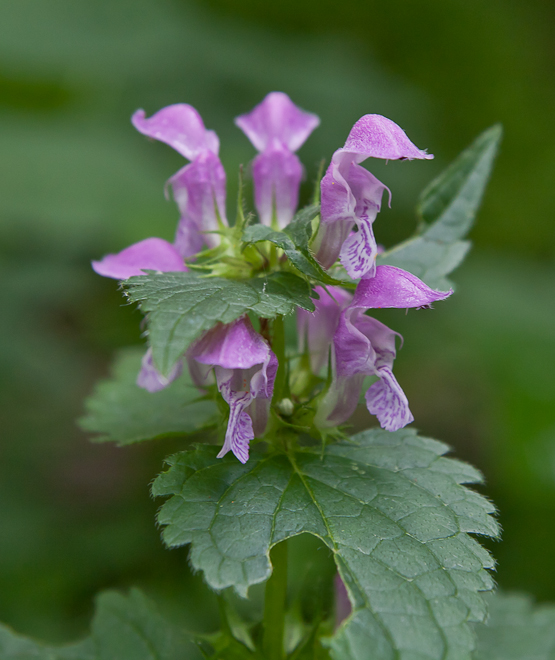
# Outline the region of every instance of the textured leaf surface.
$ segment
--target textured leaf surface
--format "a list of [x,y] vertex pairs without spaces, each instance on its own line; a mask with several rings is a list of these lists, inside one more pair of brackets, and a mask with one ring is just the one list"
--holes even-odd
[[422,228],[418,236],[379,256],[378,263],[394,265],[406,269],[421,278],[431,287],[445,290],[451,286],[446,276],[460,264],[468,252],[471,243],[462,240],[472,226],[491,172],[503,131],[498,124],[483,133],[438,177],[422,192],[417,208],[417,212],[422,222]]
[[281,454],[261,457],[254,454],[245,466],[230,457],[216,459],[217,448],[205,446],[170,457],[170,469],[154,481],[153,494],[172,497],[162,507],[159,517],[165,542],[171,547],[191,543],[191,564],[203,572],[210,586],[219,590],[231,586],[244,596],[249,586],[267,579],[271,571],[268,549],[282,540],[307,531],[319,537],[331,548],[354,605],[354,613],[330,643],[334,658],[361,660],[388,658],[414,659],[469,658],[474,641],[467,621],[481,621],[486,613],[479,591],[491,589],[492,581],[486,569],[493,566],[490,556],[468,533],[497,535],[497,525],[490,515],[492,507],[488,501],[461,485],[479,481],[481,476],[470,466],[443,456],[448,447],[408,430],[392,433],[374,429],[354,436],[350,442],[329,445],[322,456],[320,449],[298,450],[293,459]]
[[262,241],[268,241],[282,249],[293,266],[303,274],[319,282],[326,284],[333,284],[337,282],[323,270],[307,248],[302,248],[298,247],[287,233],[274,231],[267,226],[258,224],[249,227],[244,231],[243,239],[247,244],[256,243]]
[[167,375],[195,338],[218,322],[229,323],[250,311],[262,317],[273,318],[278,315],[291,314],[298,306],[313,312],[314,306],[310,297],[310,289],[306,281],[290,273],[276,273],[246,281],[239,281],[220,278],[204,278],[189,272],[155,273],[131,278],[124,283],[130,302],[139,302],[142,311],[147,313],[149,342],[153,350],[153,360],[161,372]]
[[94,439],[98,442],[113,441],[122,446],[145,440],[172,435],[184,435],[193,433],[217,417],[217,408],[212,401],[198,401],[199,391],[192,385],[188,371],[184,369],[183,374],[166,388],[158,392],[151,393],[137,386],[135,382],[140,368],[141,360],[144,350],[132,348],[122,352],[117,356],[111,377],[97,384],[93,393],[85,402],[87,414],[79,422],[83,429],[98,434]]
[[269,227],[259,224],[248,227],[243,234],[243,241],[248,244],[264,241],[268,241],[282,249],[293,266],[306,276],[324,284],[335,284],[339,282],[325,272],[309,250],[309,242],[312,235],[312,219],[319,213],[319,207],[315,205],[304,208],[282,232],[273,230]]
[[521,595],[494,594],[488,597],[489,618],[487,624],[476,626],[478,640],[477,649],[474,656],[475,660],[555,660],[555,605],[534,606],[531,598]]
[[190,660],[199,658],[194,647],[181,632],[162,618],[147,598],[139,590],[132,590],[128,597],[114,592],[108,592],[100,595],[97,601],[96,613],[92,623],[92,635],[79,644],[59,648],[47,647],[17,635],[7,628],[0,626],[0,660],[182,660],[186,658]]

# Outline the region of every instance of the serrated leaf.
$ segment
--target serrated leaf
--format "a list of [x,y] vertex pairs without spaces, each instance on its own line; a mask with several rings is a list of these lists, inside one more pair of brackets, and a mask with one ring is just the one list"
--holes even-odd
[[495,594],[487,597],[489,612],[488,624],[476,626],[477,640],[477,648],[473,660],[555,660],[555,604],[535,606],[531,598],[518,594]]
[[[247,245],[263,241],[269,241],[284,251],[291,264],[306,276],[324,284],[339,284],[340,282],[332,277],[323,269],[310,252],[308,245],[312,230],[311,225],[312,216],[309,212],[303,218],[295,220],[281,232],[275,231],[264,225],[259,224],[248,227],[243,234],[243,240]],[[316,210],[316,215],[319,207],[309,207],[309,209]]]
[[39,644],[14,633],[4,626],[0,626],[0,660],[180,660],[198,657],[192,644],[183,633],[160,616],[151,602],[138,589],[132,589],[128,597],[111,591],[104,593],[97,598],[96,612],[92,624],[92,635],[79,644],[57,648]]
[[100,595],[97,600],[97,610],[92,623],[92,634],[97,650],[98,660],[181,660],[188,656],[185,651],[191,652],[191,646],[184,634],[164,619],[156,610],[152,603],[137,589],[133,589],[127,597],[115,592],[107,592]]
[[320,208],[319,204],[312,204],[298,211],[289,225],[285,227],[284,231],[293,241],[298,248],[303,249],[308,249],[309,243],[312,237],[312,222],[320,212]]
[[153,495],[170,497],[160,511],[158,522],[164,526],[163,538],[170,548],[191,543],[190,561],[195,569],[202,570],[209,585],[218,590],[231,586],[245,596],[250,585],[267,580],[271,571],[269,548],[285,539],[306,532],[320,537],[332,551],[354,605],[353,614],[329,643],[334,658],[360,660],[389,658],[410,659],[469,658],[474,640],[467,622],[483,620],[486,611],[479,591],[491,589],[493,583],[486,569],[494,566],[490,556],[468,533],[495,536],[498,532],[491,503],[461,484],[479,480],[480,475],[443,456],[448,448],[439,442],[419,437],[412,429],[392,433],[374,429],[354,436],[349,442],[330,445],[324,451],[305,447],[292,456],[281,454],[254,456],[244,466],[231,457],[216,459],[217,448],[204,446],[169,458],[170,469],[154,480]]
[[241,281],[218,278],[205,278],[191,272],[151,273],[147,275],[131,278],[124,283],[129,301],[140,303],[141,310],[147,314],[149,341],[153,351],[153,360],[160,372],[167,375],[189,346],[201,333],[209,329],[218,322],[230,323],[249,311],[266,318],[290,314],[298,307],[314,312],[314,306],[310,297],[310,288],[304,280],[290,273],[278,272],[262,277]]
[[144,350],[134,348],[123,351],[117,356],[109,379],[101,381],[96,385],[93,393],[85,402],[87,414],[78,421],[84,430],[98,434],[92,441],[99,442],[113,441],[122,446],[145,440],[175,435],[185,435],[194,433],[217,417],[217,407],[212,401],[198,400],[200,391],[192,385],[188,370],[184,369],[182,375],[167,387],[159,392],[151,393],[137,386],[135,382],[139,371]]
[[462,240],[472,226],[491,172],[502,134],[501,125],[495,125],[483,133],[439,176],[421,194],[416,211],[423,225],[418,235],[378,257],[378,263],[401,267],[418,276],[431,287],[444,290],[452,286],[446,276],[462,262],[470,247],[470,242]]

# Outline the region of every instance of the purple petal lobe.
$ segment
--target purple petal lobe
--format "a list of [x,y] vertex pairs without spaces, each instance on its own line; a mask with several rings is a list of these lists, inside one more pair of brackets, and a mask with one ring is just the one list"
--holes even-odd
[[364,277],[373,277],[375,274],[376,266],[375,261],[377,254],[377,247],[373,232],[372,226],[373,218],[365,217],[358,220],[358,231],[352,233],[343,244],[340,253],[341,262],[351,278],[356,279]]
[[[353,126],[344,147],[335,152],[330,165],[321,183],[321,223],[315,242],[315,256],[324,268],[329,268],[339,257],[351,278],[374,277],[377,248],[373,233],[372,225],[380,208],[382,196],[385,186],[358,164],[370,157],[389,159],[428,159],[433,157],[415,146],[400,127],[392,121],[380,115],[365,115]],[[355,224],[358,230],[357,234],[350,234]]]
[[175,246],[185,258],[196,254],[205,243],[209,247],[215,247],[219,242],[219,235],[204,232],[213,232],[219,229],[218,215],[223,224],[227,224],[225,212],[226,186],[226,177],[224,169],[218,156],[208,151],[198,156],[191,164],[184,167],[169,180],[172,188],[174,198],[179,208],[181,216],[176,233]]
[[250,416],[243,410],[251,403],[253,396],[248,392],[237,392],[232,390],[225,382],[221,387],[221,391],[224,398],[230,407],[230,412],[227,430],[223,446],[217,457],[222,458],[230,449],[242,464],[247,462],[249,455],[249,443],[254,437],[253,425]]
[[357,286],[352,305],[355,308],[401,308],[418,307],[431,304],[436,301],[445,299],[452,294],[452,290],[441,292],[432,289],[414,275],[397,267],[383,265],[376,268],[375,276],[370,278],[361,280]]
[[365,396],[369,412],[377,416],[381,426],[386,430],[391,431],[396,431],[412,422],[414,418],[409,408],[408,401],[403,391],[389,368],[383,366],[378,372],[380,380],[372,385],[367,391]]
[[[387,188],[373,175],[364,168],[354,163],[352,154],[339,150],[335,155],[321,183],[321,222],[315,248],[316,258],[325,267],[330,267],[340,255],[343,264],[351,277],[358,278],[374,271],[377,252],[377,245],[373,234],[372,225],[380,209],[383,193]],[[357,233],[351,234],[351,229],[356,225],[358,229]]]
[[270,350],[262,336],[255,332],[248,317],[242,317],[230,324],[219,323],[213,328],[207,332],[191,347],[188,354],[200,363],[220,366],[226,369],[247,369],[262,364],[269,358]]
[[255,204],[262,223],[270,227],[275,210],[278,225],[281,229],[291,221],[297,207],[298,202],[299,188],[303,173],[303,168],[297,156],[287,149],[279,145],[269,148],[257,156],[254,160],[252,168],[255,192]]
[[[396,354],[395,343],[396,333],[380,322],[363,314],[360,309],[350,307],[343,311],[334,338],[334,351],[333,355],[334,377],[329,389],[321,403],[315,420],[317,424],[324,427],[344,423],[355,411],[364,377],[373,375],[385,380],[387,386],[393,377],[391,371]],[[380,392],[379,405],[373,403],[372,413],[376,409],[381,414],[377,417],[381,421],[383,417],[391,425],[388,415],[399,423],[401,419],[408,419],[410,412],[406,413],[400,405],[406,398],[398,386],[396,391],[391,387],[382,391],[384,387],[377,383],[371,387],[371,401]],[[405,408],[408,412],[408,402]]]
[[205,129],[202,119],[196,110],[188,104],[176,104],[165,107],[147,119],[143,110],[137,110],[132,117],[132,123],[137,130],[149,137],[165,143],[172,147],[187,159],[192,160],[205,151],[209,151],[217,155],[219,148],[219,142],[215,133]]
[[247,136],[255,148],[259,151],[263,151],[276,140],[292,152],[298,150],[312,132],[319,124],[319,119],[316,115],[302,111],[294,104],[286,94],[279,92],[272,92],[267,95],[264,100],[249,113],[236,118],[235,123]]
[[300,345],[299,350],[303,352],[307,344],[310,355],[311,369],[316,375],[328,362],[329,349],[339,322],[341,311],[352,301],[352,295],[340,287],[330,286],[326,290],[321,287],[315,287],[315,291],[319,294],[320,298],[314,301],[315,309],[313,313],[297,308],[297,326]]
[[102,260],[92,262],[93,270],[103,276],[121,280],[125,280],[132,276],[144,275],[144,270],[153,270],[162,272],[187,271],[182,256],[174,246],[161,238],[149,238],[132,245],[118,253],[105,256]]
[[380,158],[389,160],[406,159],[432,159],[433,155],[417,148],[409,139],[404,131],[393,121],[380,115],[368,114],[359,119],[352,129],[342,150],[356,154],[356,161],[360,162],[369,157]]
[[136,382],[138,386],[152,393],[162,390],[177,378],[181,374],[183,365],[181,361],[176,364],[167,378],[160,374],[154,365],[152,357],[152,349],[149,348],[143,357],[141,363],[141,367]]
[[[229,324],[219,323],[197,340],[187,353],[188,360],[203,365],[214,367],[217,385],[224,399],[230,405],[230,415],[224,444],[219,457],[231,450],[241,462],[248,460],[248,449],[250,440],[264,432],[268,417],[269,405],[272,395],[278,364],[277,358],[261,335],[255,332],[248,317],[244,316]],[[206,372],[193,368],[192,373],[199,382],[206,378]]]

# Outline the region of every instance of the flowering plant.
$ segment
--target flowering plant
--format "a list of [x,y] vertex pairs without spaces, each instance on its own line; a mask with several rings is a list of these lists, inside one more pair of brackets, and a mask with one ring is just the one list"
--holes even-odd
[[[417,210],[421,222],[417,235],[390,250],[381,249],[373,235],[386,186],[360,164],[369,157],[390,160],[430,159],[434,156],[416,147],[396,123],[379,115],[367,115],[356,121],[343,146],[334,153],[310,205],[297,209],[303,168],[296,152],[319,124],[319,117],[298,108],[285,94],[274,92],[236,122],[258,152],[251,166],[256,214],[247,211],[241,184],[234,223],[227,218],[225,173],[219,158],[219,141],[192,106],[182,104],[167,106],[148,118],[141,109],[132,116],[133,124],[142,134],[170,145],[189,161],[167,183],[180,212],[174,243],[153,236],[92,263],[97,274],[121,281],[126,297],[146,314],[148,349],[124,353],[111,380],[100,385],[89,400],[83,427],[121,445],[175,434],[185,442],[202,440],[167,458],[167,469],[152,483],[153,496],[166,498],[157,518],[169,549],[190,543],[190,564],[220,596],[222,630],[209,635],[187,634],[160,617],[138,591],[127,597],[110,594],[101,597],[91,639],[48,658],[189,658],[199,651],[205,658],[425,660],[494,657],[495,641],[484,624],[487,610],[483,592],[491,591],[493,559],[472,535],[498,536],[493,505],[463,484],[479,483],[482,477],[474,468],[446,456],[447,446],[415,432],[409,401],[394,373],[394,361],[403,339],[376,316],[381,308],[426,310],[454,293],[446,276],[460,264],[470,245],[464,238],[471,226],[489,176],[501,134],[499,126],[487,130],[421,194]],[[287,541],[302,534],[314,536],[333,559],[335,572],[323,575],[323,588],[306,583],[306,594],[317,593],[308,607],[304,593],[292,598],[287,581]],[[251,586],[266,583],[261,617],[245,620],[231,592],[247,599]],[[361,401],[377,424],[353,435],[352,417]],[[501,613],[510,601],[491,600],[495,621],[505,621]]]

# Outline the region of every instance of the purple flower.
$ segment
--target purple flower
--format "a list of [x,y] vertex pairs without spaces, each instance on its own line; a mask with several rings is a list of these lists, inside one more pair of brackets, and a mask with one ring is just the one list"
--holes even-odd
[[295,153],[302,145],[311,133],[319,124],[319,118],[315,115],[300,110],[285,93],[272,92],[249,113],[236,118],[235,122],[247,136],[253,145],[260,153],[253,161],[253,175],[255,191],[255,204],[262,223],[271,227],[275,212],[279,229],[285,227],[291,220],[297,207],[300,182],[304,169]]
[[[182,271],[187,270],[182,257],[175,246],[162,239],[152,237],[130,246],[116,254],[109,254],[99,261],[92,261],[92,267],[97,273],[103,276],[121,280],[134,276],[144,275],[144,270],[153,270],[161,272]],[[179,376],[182,370],[182,361],[175,365],[168,377],[162,376],[154,366],[152,358],[152,350],[149,348],[142,360],[141,369],[137,378],[137,385],[152,393],[163,389]]]
[[181,216],[176,233],[174,244],[183,257],[190,257],[197,253],[205,243],[209,248],[219,244],[218,235],[213,233],[227,223],[225,211],[225,189],[226,181],[225,172],[218,156],[219,148],[219,140],[213,131],[205,129],[202,119],[194,108],[186,104],[175,104],[162,109],[147,119],[143,110],[136,111],[131,120],[136,129],[147,136],[166,143],[192,162],[184,167],[169,179]]
[[335,629],[337,630],[343,621],[351,614],[352,608],[348,595],[347,589],[339,573],[336,573],[334,580],[335,604]]
[[255,332],[248,317],[244,316],[229,324],[219,323],[200,338],[189,350],[187,354],[188,359],[214,368],[218,388],[230,408],[229,419],[224,444],[217,457],[222,458],[230,449],[243,464],[248,460],[250,442],[255,436],[263,433],[266,426],[278,364],[276,357],[263,337]]
[[152,357],[152,350],[150,347],[143,357],[141,363],[141,368],[136,380],[137,385],[151,393],[159,391],[165,388],[178,377],[182,374],[183,362],[181,359],[173,368],[167,378],[159,372],[154,365]]
[[[335,152],[327,171],[321,182],[321,223],[315,242],[316,259],[327,269],[339,258],[352,279],[373,276],[376,268],[375,261],[378,252],[372,226],[381,206],[381,199],[386,186],[359,164],[369,157],[395,160],[416,159],[430,159],[434,156],[417,148],[408,138],[402,129],[392,121],[380,115],[365,115],[355,123],[344,146]],[[352,231],[356,225],[357,232]]]
[[322,287],[317,286],[314,290],[319,294],[319,299],[314,299],[315,311],[309,312],[300,308],[297,309],[297,325],[299,340],[299,348],[301,353],[308,345],[311,369],[314,374],[318,374],[322,368],[327,364],[329,351],[339,320],[341,312],[352,300],[352,294],[337,286],[327,286],[327,291]]
[[124,280],[130,277],[144,275],[144,270],[153,270],[162,272],[181,271],[187,270],[182,257],[175,247],[163,239],[153,237],[144,240],[130,246],[116,254],[109,254],[99,261],[92,261],[92,266],[97,274],[119,280]]
[[341,424],[349,418],[357,406],[360,390],[365,376],[375,376],[379,378],[366,392],[366,401],[369,412],[377,416],[381,426],[388,431],[398,430],[413,421],[408,402],[392,371],[396,354],[395,339],[399,335],[377,320],[366,315],[365,310],[372,308],[403,308],[428,306],[435,301],[445,299],[453,291],[443,292],[433,290],[412,274],[392,266],[378,266],[374,278],[360,280],[352,302],[341,314],[334,338],[333,364],[334,374],[330,388],[320,403],[315,422],[323,427]]

